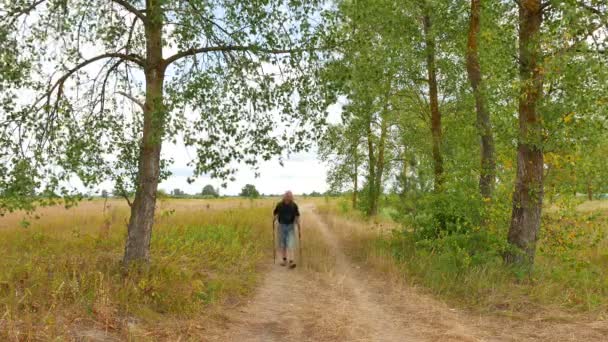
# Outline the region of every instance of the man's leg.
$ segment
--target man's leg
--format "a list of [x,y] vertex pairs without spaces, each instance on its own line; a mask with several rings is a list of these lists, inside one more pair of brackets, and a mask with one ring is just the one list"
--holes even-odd
[[286,266],[287,264],[287,258],[288,236],[285,225],[281,224],[279,224],[279,238],[280,252],[282,259],[281,263],[279,264],[282,266]]
[[289,229],[286,235],[287,235],[287,246],[289,253],[289,266],[290,268],[294,268],[296,267],[295,258],[295,225],[291,224]]

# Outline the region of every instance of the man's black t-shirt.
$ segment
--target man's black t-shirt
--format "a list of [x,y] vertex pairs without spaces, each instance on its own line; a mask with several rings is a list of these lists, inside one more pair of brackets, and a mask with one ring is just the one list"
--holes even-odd
[[288,204],[282,201],[278,203],[274,210],[274,215],[277,215],[279,223],[284,224],[293,224],[296,218],[300,216],[299,210],[297,205],[294,201]]

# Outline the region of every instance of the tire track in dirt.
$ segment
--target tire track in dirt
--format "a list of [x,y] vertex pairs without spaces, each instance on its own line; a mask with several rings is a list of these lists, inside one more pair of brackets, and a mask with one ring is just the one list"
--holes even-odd
[[438,309],[436,303],[425,303],[425,305],[418,305],[419,297],[406,296],[407,292],[400,291],[399,296],[390,289],[390,284],[369,274],[365,274],[350,262],[343,252],[339,241],[329,227],[316,213],[312,212],[311,216],[315,219],[318,229],[323,235],[328,243],[336,253],[336,273],[342,274],[342,279],[345,287],[350,288],[354,295],[355,302],[359,310],[355,312],[354,318],[359,322],[368,325],[366,341],[475,341],[479,340],[472,332],[474,328],[466,327],[457,320],[454,314],[445,308]]

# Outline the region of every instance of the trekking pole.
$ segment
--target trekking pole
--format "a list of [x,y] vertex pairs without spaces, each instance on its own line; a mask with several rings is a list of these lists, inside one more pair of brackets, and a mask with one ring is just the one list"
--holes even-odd
[[276,264],[276,244],[275,223],[275,219],[273,215],[272,226],[273,244],[272,249],[273,247],[273,264]]
[[298,221],[298,236],[299,258],[299,263],[302,263],[302,247],[301,230],[301,225]]

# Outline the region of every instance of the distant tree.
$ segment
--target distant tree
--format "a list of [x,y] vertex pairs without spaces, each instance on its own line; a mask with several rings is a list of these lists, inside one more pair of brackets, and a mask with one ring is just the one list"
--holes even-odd
[[259,191],[255,188],[255,186],[251,184],[246,184],[241,191],[240,196],[245,197],[252,198],[256,198],[260,196],[260,195]]
[[158,189],[157,192],[157,198],[159,199],[163,199],[169,197],[167,193],[168,192],[162,189]]
[[218,197],[219,195],[219,191],[214,188],[213,186],[208,184],[203,189],[201,195],[203,196],[207,196]]
[[178,197],[186,195],[185,192],[178,188],[175,188],[171,193],[172,196]]
[[108,191],[104,189],[103,191],[102,189],[101,196],[103,198],[107,198],[109,197],[109,193]]

